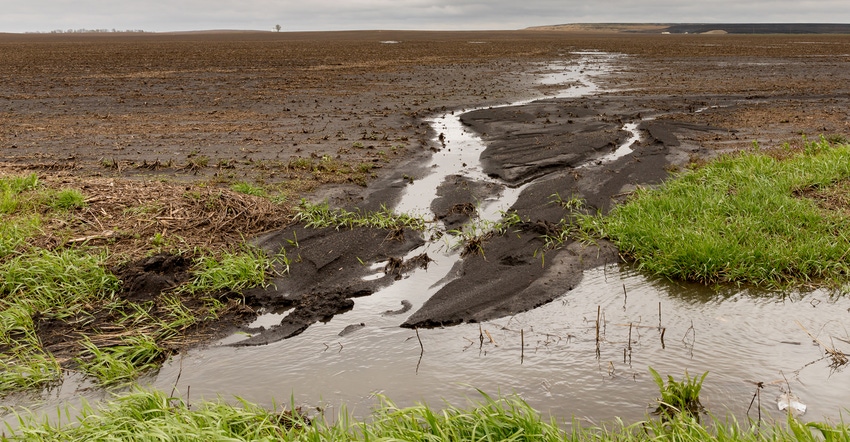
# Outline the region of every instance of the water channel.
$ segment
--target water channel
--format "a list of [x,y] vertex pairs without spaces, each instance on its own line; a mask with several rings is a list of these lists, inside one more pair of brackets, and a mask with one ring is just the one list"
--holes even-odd
[[[609,422],[619,416],[627,422],[645,419],[659,393],[647,367],[680,379],[686,370],[693,376],[708,371],[702,395],[703,404],[717,417],[730,413],[744,419],[759,382],[764,384],[759,397],[765,413],[781,418],[776,399],[789,389],[808,407],[804,419],[838,419],[850,396],[850,374],[825,353],[823,343],[850,353],[850,300],[819,292],[782,296],[737,288],[681,284],[648,278],[627,266],[611,265],[587,271],[579,285],[555,301],[531,311],[483,323],[417,331],[398,327],[407,317],[381,314],[399,308],[402,299],[413,303],[414,310],[439,288],[456,257],[444,239],[424,246],[435,262],[369,297],[356,299],[354,309],[325,323],[316,324],[294,338],[259,347],[233,347],[222,345],[237,340],[238,336],[177,356],[144,382],[194,400],[238,397],[264,405],[289,404],[321,405],[330,411],[344,403],[356,416],[367,416],[381,393],[403,406],[423,401],[438,408],[445,400],[458,406],[479,397],[476,388],[493,395],[517,393],[537,409],[562,421]],[[439,172],[417,180],[396,210],[428,215],[430,201],[443,175],[460,174],[487,181],[477,161],[483,146],[477,136],[464,128],[456,111],[430,121],[447,146],[431,160]],[[571,97],[600,92],[592,79],[605,74],[617,57],[588,51],[563,65],[548,65],[545,81],[570,86],[558,96]],[[514,202],[522,189],[504,188],[500,199],[482,203],[482,213],[494,220]],[[75,401],[80,394],[80,384],[72,379],[50,394],[42,408]],[[615,153],[626,156],[638,135],[635,124],[627,128],[634,136]],[[345,326],[362,323],[366,327],[340,337]],[[269,314],[259,320],[269,325],[279,321],[280,315]]]

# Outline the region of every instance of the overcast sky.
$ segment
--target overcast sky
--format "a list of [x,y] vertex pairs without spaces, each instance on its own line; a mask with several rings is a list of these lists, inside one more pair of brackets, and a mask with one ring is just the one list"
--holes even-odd
[[279,23],[284,31],[387,29],[455,30],[516,29],[532,26],[569,23],[600,22],[709,23],[715,22],[742,23],[789,22],[794,23],[850,23],[850,0],[646,0],[639,2],[632,0],[289,0],[2,0],[2,13],[0,17],[0,32],[31,32],[73,29],[99,29],[142,30],[155,32],[215,29],[270,30]]

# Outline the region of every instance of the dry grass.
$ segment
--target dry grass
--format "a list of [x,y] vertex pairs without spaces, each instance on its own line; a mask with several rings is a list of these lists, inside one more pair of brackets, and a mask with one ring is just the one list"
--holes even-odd
[[189,251],[201,249],[213,252],[232,247],[257,234],[285,226],[291,222],[291,210],[266,198],[246,194],[227,189],[194,184],[112,178],[84,178],[71,175],[41,174],[38,180],[50,187],[79,189],[86,198],[86,206],[72,212],[64,219],[53,218],[42,227],[43,232],[33,240],[35,244],[50,249],[74,244],[101,247],[109,249],[110,261],[139,259],[153,251]]

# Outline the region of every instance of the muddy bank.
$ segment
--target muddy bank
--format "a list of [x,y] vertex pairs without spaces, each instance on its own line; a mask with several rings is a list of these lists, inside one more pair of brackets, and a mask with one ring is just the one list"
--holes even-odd
[[[751,104],[752,97],[737,95],[689,96],[598,94],[587,97],[542,100],[523,105],[481,109],[461,115],[462,123],[480,135],[487,147],[481,155],[481,168],[494,182],[451,175],[439,186],[431,207],[443,230],[460,229],[464,223],[476,223],[481,202],[499,196],[508,188],[521,188],[521,193],[509,211],[522,221],[502,233],[481,234],[464,239],[462,257],[441,281],[442,287],[399,325],[406,327],[435,327],[468,322],[480,322],[533,309],[573,290],[585,270],[620,260],[615,247],[604,241],[581,243],[569,238],[555,248],[547,247],[546,236],[558,235],[558,227],[569,223],[573,212],[559,203],[573,198],[583,201],[582,213],[605,213],[638,187],[655,185],[692,162],[712,157],[729,149],[705,147],[708,142],[753,135],[745,130],[721,124],[720,119],[705,119],[705,114],[739,109]],[[395,201],[408,183],[408,174],[372,185],[371,189],[385,201]],[[629,155],[612,159],[606,159],[629,138],[626,123],[635,123],[640,136]],[[342,286],[351,283],[350,275],[324,275],[320,284]],[[341,311],[348,308],[356,290],[334,305]],[[451,149],[438,136],[434,141],[435,149]],[[269,332],[262,332],[249,343],[264,343]],[[336,231],[330,236],[343,238],[353,233]],[[782,98],[761,99],[783,103]],[[294,321],[302,320],[294,313]]]
[[[636,101],[594,97],[580,100],[548,100],[527,105],[471,112],[463,116],[463,121],[483,134],[489,145],[482,155],[482,162],[487,173],[514,185],[529,182],[511,208],[524,222],[510,229],[510,233],[484,240],[478,251],[462,261],[453,272],[455,279],[442,288],[402,325],[410,327],[437,326],[468,322],[479,322],[532,309],[568,292],[580,281],[583,270],[619,261],[616,248],[606,241],[586,244],[569,239],[555,249],[547,249],[543,236],[557,234],[558,223],[570,223],[570,212],[558,203],[576,197],[585,202],[584,213],[604,213],[636,187],[657,184],[666,177],[671,167],[680,167],[699,151],[690,138],[698,134],[703,136],[719,129],[705,126],[665,124],[644,120],[634,111],[623,113],[616,110],[630,108]],[[630,155],[607,163],[599,159],[614,151],[626,137],[621,124],[630,121],[638,122],[642,140]],[[457,200],[457,204],[471,201]],[[517,115],[528,116],[518,120]]]
[[[604,212],[638,186],[655,185],[665,178],[671,168],[681,167],[701,151],[696,140],[724,129],[701,125],[659,121],[654,118],[662,114],[647,98],[596,96],[578,99],[550,99],[519,106],[484,109],[465,113],[460,120],[481,135],[487,146],[482,155],[483,171],[499,180],[495,183],[450,174],[439,187],[431,206],[441,232],[448,232],[468,222],[476,223],[481,201],[499,196],[506,188],[526,184],[511,211],[522,221],[501,232],[485,232],[463,239],[461,257],[443,279],[444,285],[400,325],[404,327],[433,327],[488,320],[530,310],[573,290],[585,270],[619,261],[616,249],[608,242],[583,243],[568,239],[556,247],[547,247],[545,236],[558,234],[559,225],[569,223],[573,212],[558,203],[574,197],[584,201],[583,213]],[[275,281],[275,289],[262,292],[268,299],[307,299],[310,308],[319,303],[325,307],[322,314],[297,306],[280,325],[263,331],[242,344],[260,344],[295,335],[308,323],[351,308],[351,299],[393,282],[388,276],[364,282],[364,265],[406,254],[423,242],[387,243],[384,233],[366,230],[334,230],[312,231],[308,229],[293,233],[275,233],[260,241],[269,250],[292,243],[297,235],[299,246],[288,253],[300,253],[305,262],[292,264],[292,275]],[[627,122],[637,123],[642,138],[631,155],[611,160],[603,160],[630,136],[622,127]],[[404,191],[404,182],[397,181],[377,190],[378,194],[392,196]],[[686,100],[675,105],[688,109]],[[256,303],[257,291],[250,294]]]
[[278,276],[271,279],[269,287],[252,289],[244,293],[246,303],[264,312],[289,311],[280,323],[267,329],[244,330],[258,334],[234,344],[240,346],[261,345],[295,336],[314,323],[327,320],[352,308],[354,304],[353,298],[370,295],[410,271],[428,264],[427,257],[405,258],[405,254],[424,243],[420,233],[408,230],[399,231],[364,228],[306,228],[302,225],[293,226],[258,238],[253,242],[271,256],[285,254],[290,270],[285,270],[282,263],[277,264]]

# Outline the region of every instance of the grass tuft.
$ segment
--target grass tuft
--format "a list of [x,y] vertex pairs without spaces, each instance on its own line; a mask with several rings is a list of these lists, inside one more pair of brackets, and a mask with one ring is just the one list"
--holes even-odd
[[237,192],[245,194],[250,195],[261,197],[267,197],[267,192],[263,187],[255,185],[245,182],[237,182],[232,185],[231,189]]
[[214,293],[226,290],[237,292],[250,288],[260,286],[266,283],[266,276],[272,265],[272,261],[259,249],[247,248],[241,252],[223,252],[219,257],[203,256],[196,261],[193,272],[194,278],[188,283],[178,287],[177,293],[195,295],[201,293]]
[[295,216],[296,221],[304,222],[307,228],[323,228],[327,227],[342,228],[369,227],[397,231],[405,228],[417,231],[424,231],[427,225],[424,219],[404,213],[400,214],[395,213],[385,207],[376,212],[363,212],[357,211],[353,212],[342,209],[331,209],[327,202],[316,204],[312,204],[302,199]]
[[159,347],[154,338],[145,335],[122,337],[121,344],[99,347],[86,337],[82,344],[85,349],[81,358],[78,358],[79,367],[84,373],[97,379],[100,385],[109,386],[126,385],[136,379],[141,372],[157,367],[164,353],[163,349]]
[[699,169],[685,173],[655,189],[641,189],[625,204],[616,208],[607,216],[581,216],[578,221],[582,228],[613,241],[623,254],[634,259],[642,270],[671,278],[711,283],[731,282],[756,284],[772,288],[809,284],[814,280],[821,280],[837,286],[850,277],[850,217],[841,211],[825,209],[807,195],[811,190],[828,188],[850,179],[850,145],[831,147],[825,139],[807,148],[803,153],[781,160],[756,152],[725,156]]
[[62,189],[49,197],[48,204],[51,208],[62,210],[70,210],[85,207],[85,196],[80,191],[73,189]]
[[703,407],[700,401],[699,396],[703,383],[708,372],[703,373],[701,377],[697,378],[691,378],[686,371],[682,382],[675,381],[673,377],[669,375],[666,383],[657,371],[649,367],[649,370],[655,382],[659,388],[661,396],[658,400],[658,406],[654,413],[662,415],[666,421],[680,414],[693,416],[698,418],[699,414],[703,411]]

